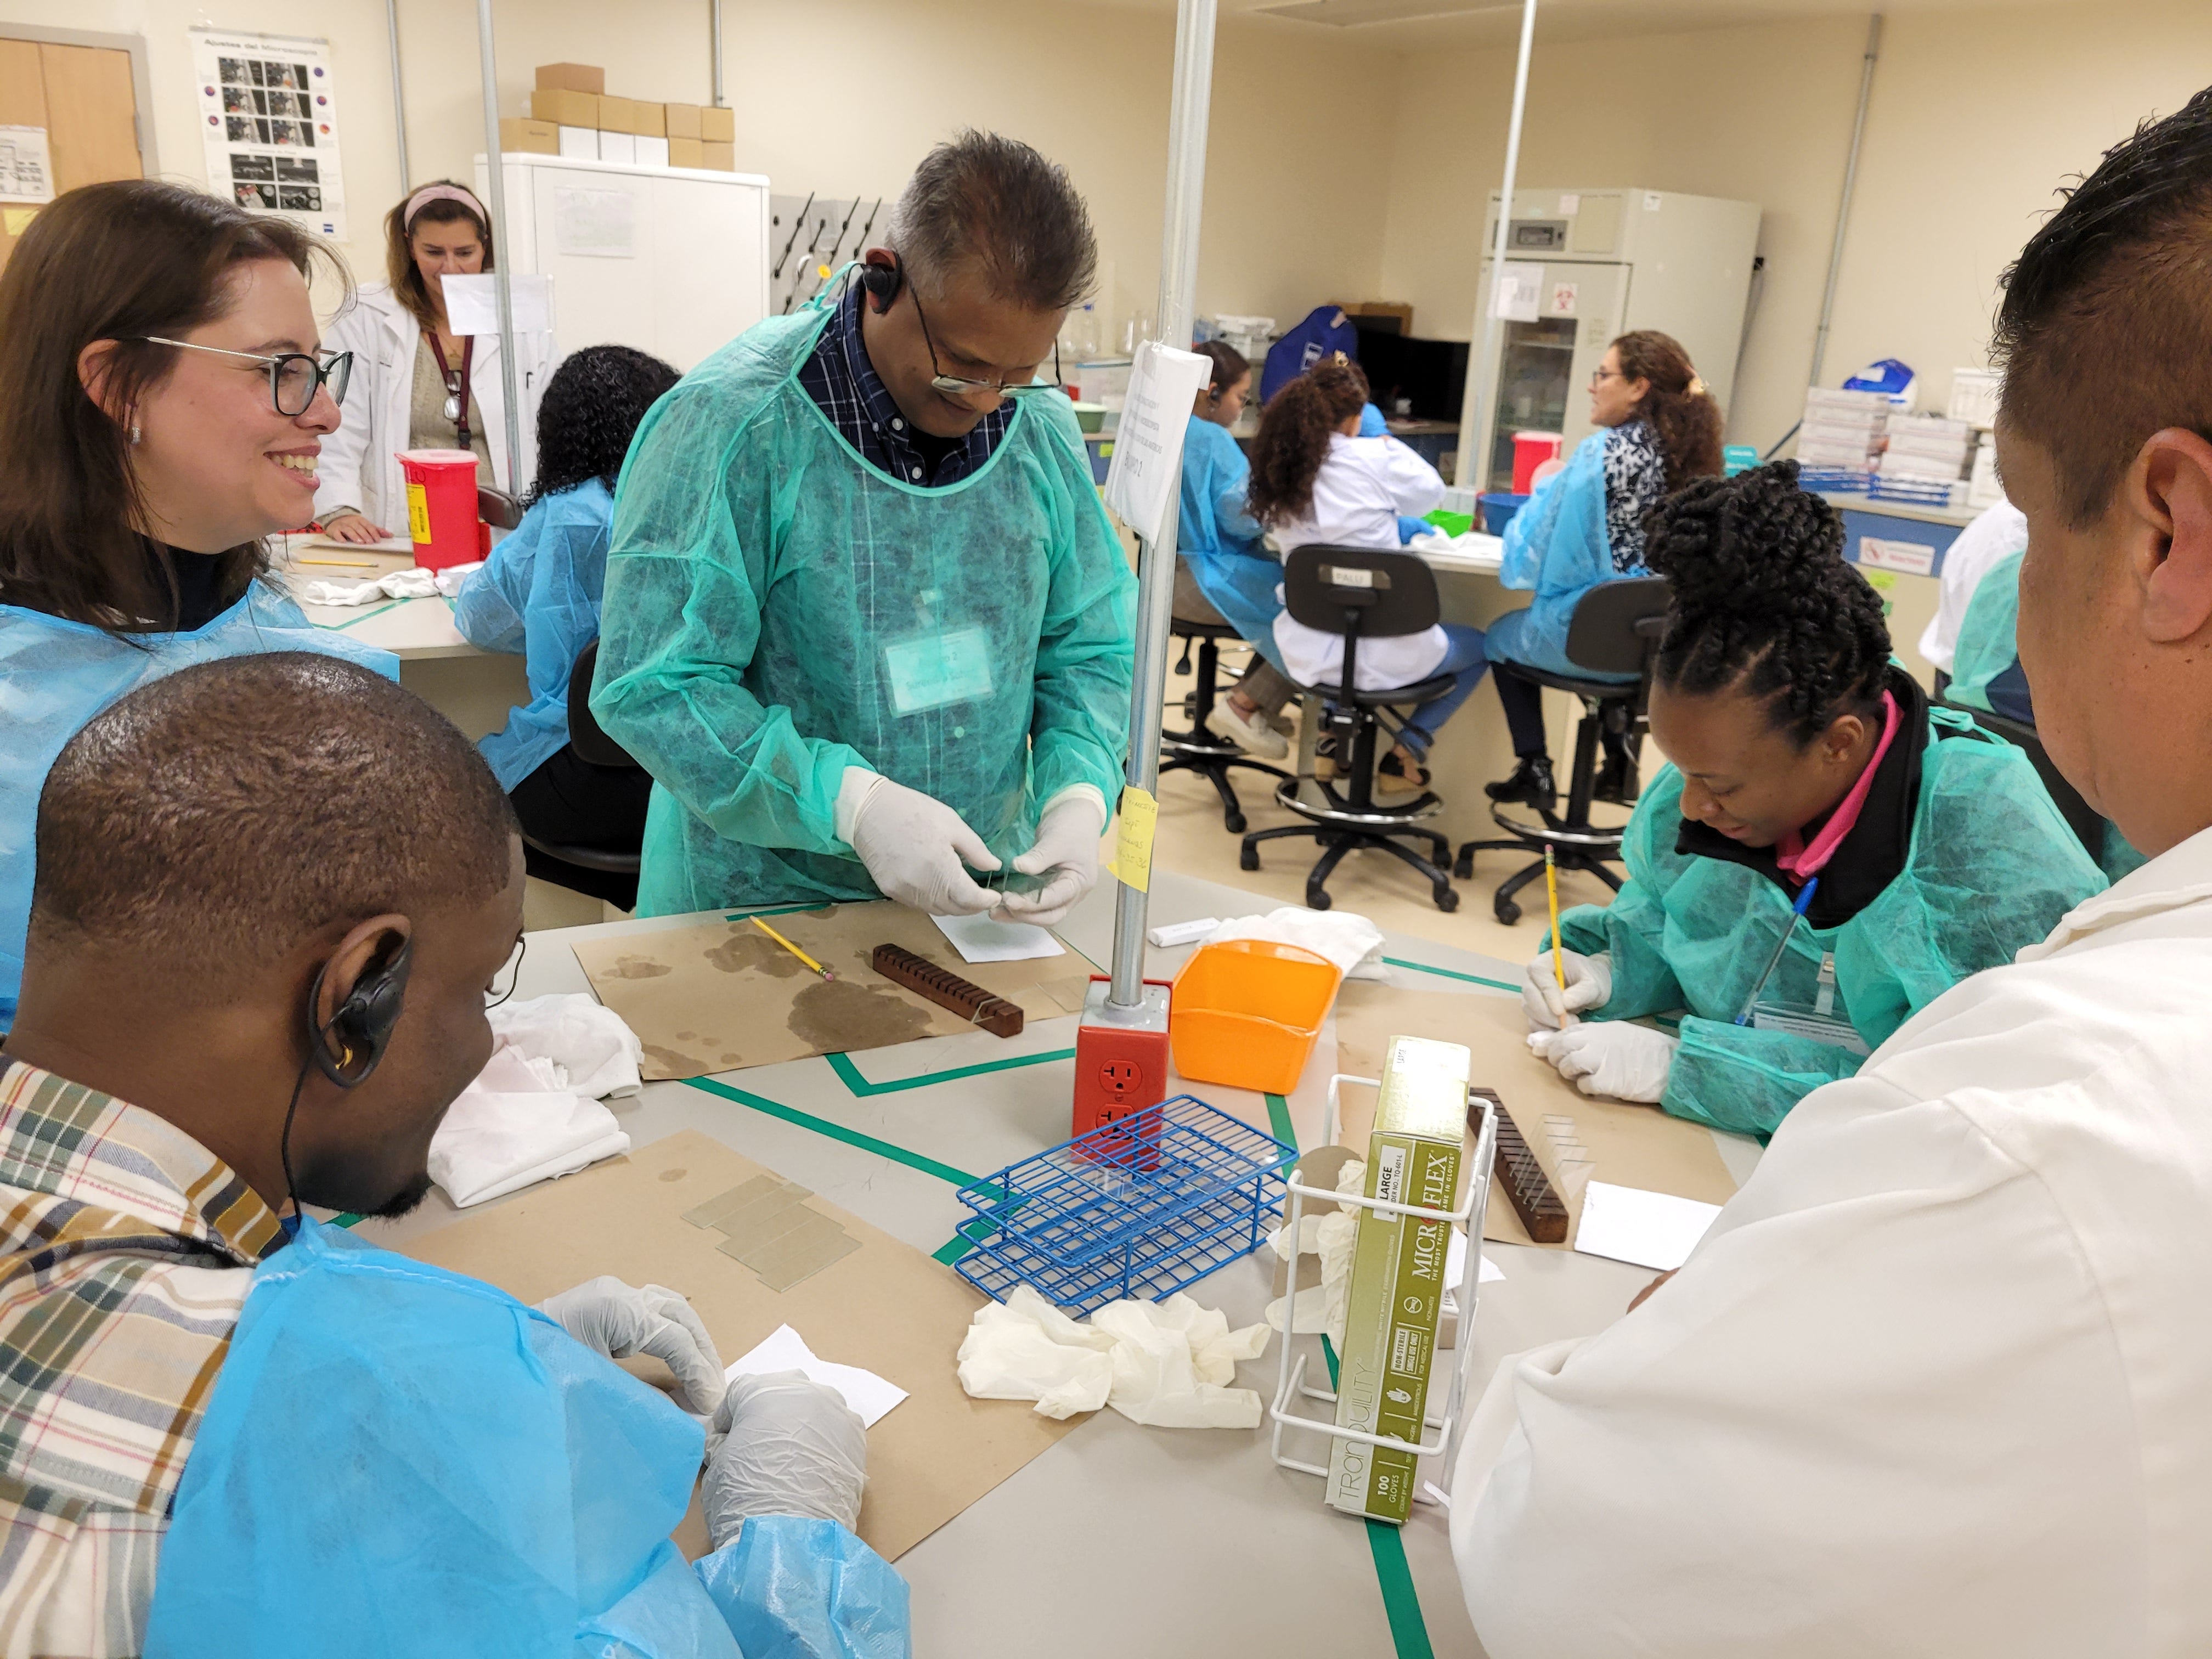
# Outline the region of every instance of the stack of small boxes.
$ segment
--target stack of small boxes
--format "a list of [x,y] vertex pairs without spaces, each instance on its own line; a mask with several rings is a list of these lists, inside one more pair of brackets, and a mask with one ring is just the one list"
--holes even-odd
[[726,108],[637,100],[605,94],[604,70],[595,66],[561,64],[538,66],[528,117],[501,121],[503,151],[556,155],[568,158],[614,161],[638,165],[735,172],[734,111]]
[[1796,446],[1801,484],[1807,489],[1832,492],[1867,492],[1876,469],[1890,414],[1890,401],[1879,392],[1832,390],[1816,386],[1809,388]]
[[1887,443],[1869,494],[1875,498],[1942,507],[1958,505],[1965,500],[1964,479],[1972,444],[1972,429],[1966,422],[1933,415],[1893,416],[1887,423]]
[[1966,506],[1978,509],[1990,507],[2006,499],[1996,472],[1993,433],[2002,378],[1994,371],[1962,368],[1954,370],[1948,413],[1953,419],[1963,421],[1974,429],[1976,442],[1969,468]]

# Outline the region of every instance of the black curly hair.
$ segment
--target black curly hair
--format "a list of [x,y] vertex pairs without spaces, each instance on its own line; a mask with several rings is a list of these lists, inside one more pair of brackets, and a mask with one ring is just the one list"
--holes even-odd
[[666,362],[632,348],[610,344],[586,348],[568,356],[557,368],[543,394],[538,419],[538,471],[530,499],[533,502],[598,478],[611,489],[639,424],[654,403],[678,382],[679,373]]
[[1729,477],[1694,480],[1654,511],[1647,537],[1645,562],[1671,582],[1671,603],[1656,669],[1656,683],[1690,696],[1735,690],[1765,702],[1771,724],[1802,750],[1843,713],[1872,714],[1880,704],[1892,650],[1879,597],[1859,572],[1844,560],[1844,523],[1832,506],[1798,487],[1796,462],[1784,461]]

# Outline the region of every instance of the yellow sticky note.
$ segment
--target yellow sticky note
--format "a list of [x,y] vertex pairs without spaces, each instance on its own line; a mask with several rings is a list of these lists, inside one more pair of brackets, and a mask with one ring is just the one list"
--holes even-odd
[[25,233],[38,213],[37,207],[9,206],[0,210],[0,224],[3,224],[6,234],[10,237],[19,237]]
[[416,544],[428,545],[431,538],[425,486],[418,483],[410,483],[405,485],[410,538]]
[[1125,787],[1121,799],[1115,851],[1108,868],[1119,882],[1140,891],[1148,891],[1158,806],[1154,795],[1133,786]]
[[1878,569],[1861,571],[1869,586],[1880,592],[1887,592],[1894,589],[1897,580],[1896,573]]

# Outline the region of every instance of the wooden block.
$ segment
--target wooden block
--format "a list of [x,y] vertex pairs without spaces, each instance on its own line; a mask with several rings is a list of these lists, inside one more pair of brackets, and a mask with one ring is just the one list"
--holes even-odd
[[1469,1127],[1476,1128],[1480,1115],[1475,1109],[1476,1099],[1487,1100],[1495,1109],[1497,1140],[1494,1173],[1533,1242],[1544,1244],[1563,1243],[1568,1237],[1568,1211],[1500,1098],[1492,1090],[1469,1088]]
[[564,89],[596,95],[603,94],[605,89],[605,70],[601,67],[570,63],[538,65],[535,72],[535,88],[544,90]]
[[530,99],[530,117],[561,126],[597,129],[600,125],[600,99],[598,94],[573,89],[540,88],[532,90]]
[[1004,1038],[1018,1035],[1024,1025],[1024,1014],[1018,1005],[989,993],[953,972],[896,945],[887,943],[875,947],[871,963],[877,972],[983,1030]]
[[690,104],[669,103],[663,106],[666,126],[665,136],[672,139],[684,138],[698,140],[702,137],[701,128],[702,106]]
[[708,169],[735,173],[734,143],[707,141],[702,143],[702,158],[701,165]]
[[526,118],[505,118],[501,121],[501,148],[503,153],[528,153],[556,155],[560,154],[559,129],[555,123]]
[[734,143],[735,135],[734,110],[725,107],[702,106],[701,110],[701,130],[699,135],[703,141],[711,143]]

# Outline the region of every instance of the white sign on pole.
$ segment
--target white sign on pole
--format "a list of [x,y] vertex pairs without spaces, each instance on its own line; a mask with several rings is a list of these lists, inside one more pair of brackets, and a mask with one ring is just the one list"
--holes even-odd
[[1148,545],[1158,540],[1167,505],[1180,489],[1182,450],[1194,402],[1212,369],[1211,358],[1146,340],[1135,353],[1105,488],[1105,503]]
[[1508,262],[1499,266],[1492,296],[1492,317],[1508,321],[1534,321],[1539,314],[1543,267],[1540,264]]
[[44,204],[55,198],[47,131],[44,128],[21,125],[0,125],[0,201]]
[[338,240],[348,240],[331,53],[327,40],[196,28],[191,31],[198,106],[210,191],[245,208],[280,214],[311,232]]

